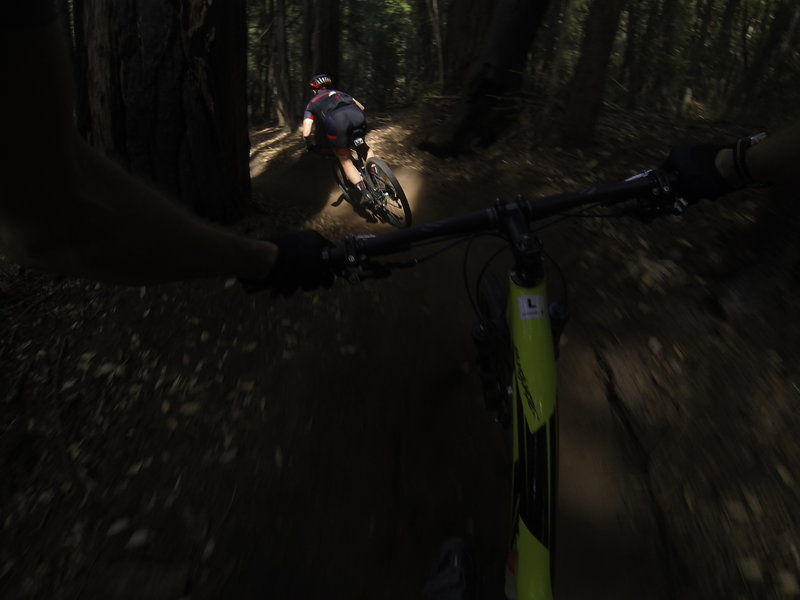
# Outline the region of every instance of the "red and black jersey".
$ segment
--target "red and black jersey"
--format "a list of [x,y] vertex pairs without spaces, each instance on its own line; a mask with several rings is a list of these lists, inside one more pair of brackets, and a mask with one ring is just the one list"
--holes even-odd
[[338,108],[346,106],[355,106],[353,97],[342,91],[323,89],[318,92],[309,102],[306,107],[304,115],[304,119],[314,119],[318,117],[326,119],[331,112]]

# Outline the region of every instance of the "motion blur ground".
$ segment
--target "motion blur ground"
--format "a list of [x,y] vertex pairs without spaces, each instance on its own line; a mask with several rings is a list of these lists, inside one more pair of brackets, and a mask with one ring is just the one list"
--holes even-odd
[[[243,294],[220,281],[130,289],[54,279],[3,265],[0,376],[2,422],[0,596],[12,598],[418,597],[440,543],[456,534],[474,540],[487,587],[501,580],[506,531],[508,474],[503,435],[483,408],[469,337],[472,318],[462,287],[460,253],[456,251],[409,272],[358,286],[345,285],[280,301]],[[754,301],[722,319],[709,301],[715,285],[750,254],[742,249],[765,193],[750,191],[692,208],[685,217],[645,225],[629,221],[573,219],[541,231],[548,253],[559,261],[569,283],[571,314],[561,348],[562,480],[558,548],[558,598],[682,598],[782,598],[798,593],[798,431],[797,283],[785,269],[790,260],[776,261]],[[660,163],[670,142],[686,133],[650,119],[633,129],[628,119],[612,117],[602,127],[603,145],[582,150],[531,148],[512,138],[480,158],[439,161],[412,151],[417,122],[403,119],[378,124],[370,140],[395,168],[419,223],[489,204],[499,195],[550,193],[617,178]],[[332,207],[334,192],[325,163],[318,176],[297,177],[310,165],[295,137],[287,139],[253,181],[263,212],[241,225],[254,234],[311,226],[334,238],[371,229],[346,206]],[[691,124],[699,137],[735,137],[751,129],[723,132],[712,124]]]

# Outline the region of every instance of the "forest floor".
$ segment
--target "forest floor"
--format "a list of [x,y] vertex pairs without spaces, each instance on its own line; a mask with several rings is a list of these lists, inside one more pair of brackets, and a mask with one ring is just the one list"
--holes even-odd
[[[282,298],[243,294],[233,280],[128,288],[55,278],[0,261],[0,597],[10,599],[418,598],[438,544],[451,535],[473,540],[489,598],[498,598],[507,533],[508,467],[503,433],[482,406],[470,337],[472,315],[462,282],[462,251],[452,250],[437,259],[382,280]],[[625,219],[569,219],[544,228],[540,235],[568,281],[571,318],[561,343],[561,480],[557,554],[557,598],[800,598],[800,441],[800,355],[798,347],[797,209],[774,193],[750,190],[647,225]],[[660,163],[668,146],[682,139],[729,139],[754,129],[729,123],[667,119],[609,110],[594,145],[581,148],[544,147],[521,133],[502,140],[479,156],[438,160],[415,149],[431,120],[409,112],[375,120],[369,139],[406,188],[417,224],[484,206],[501,196],[548,194],[618,178]],[[239,227],[254,236],[311,226],[335,240],[351,233],[382,231],[386,226],[368,223],[336,198],[325,159],[304,153],[296,135],[253,131],[252,160],[254,195],[261,209]]]

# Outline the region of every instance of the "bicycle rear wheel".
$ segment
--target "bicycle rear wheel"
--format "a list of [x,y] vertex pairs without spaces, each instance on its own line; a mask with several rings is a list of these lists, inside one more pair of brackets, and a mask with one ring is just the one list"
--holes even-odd
[[[366,171],[370,179],[369,183],[375,194],[376,208],[375,212],[381,219],[398,228],[410,227],[412,222],[411,210],[404,192],[391,170],[383,160],[374,157],[367,160]],[[371,166],[375,166],[375,173],[372,173]]]

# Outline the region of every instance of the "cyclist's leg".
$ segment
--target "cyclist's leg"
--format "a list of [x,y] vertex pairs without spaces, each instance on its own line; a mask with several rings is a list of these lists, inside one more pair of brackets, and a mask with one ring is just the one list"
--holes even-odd
[[360,174],[351,159],[351,153],[349,147],[350,141],[350,120],[345,110],[339,109],[329,114],[326,120],[325,126],[327,137],[338,159],[347,178],[352,184],[357,186],[361,181]]
[[349,149],[340,149],[336,148],[334,151],[336,156],[339,161],[346,176],[351,183],[357,186],[361,179],[358,171],[352,161]]

